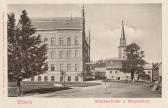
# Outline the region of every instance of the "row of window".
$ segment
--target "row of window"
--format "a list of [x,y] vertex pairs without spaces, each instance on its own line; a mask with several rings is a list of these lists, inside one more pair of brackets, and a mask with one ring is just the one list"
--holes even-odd
[[[59,45],[62,45],[60,46],[65,45],[64,38],[59,38]],[[68,46],[72,45],[71,37],[68,37],[67,40],[66,45],[68,45]],[[50,42],[51,40],[51,45],[56,45],[56,39],[55,38],[51,38]],[[74,45],[79,45],[79,39],[76,37],[75,36]],[[45,37],[44,39],[44,43],[47,44],[48,44],[48,40],[49,42],[48,38]]]
[[[68,71],[71,71],[72,69],[72,68],[71,64],[67,64],[66,68],[67,66],[66,70]],[[79,64],[75,64],[74,70],[77,71],[79,71]],[[51,71],[55,71],[55,64],[51,64]],[[60,64],[60,72],[64,70],[64,65],[62,64]]]
[[[110,71],[111,74],[113,71]],[[115,71],[116,74],[118,71]]]
[[[148,71],[148,75],[149,74],[152,72]],[[110,71],[111,74],[113,71]],[[115,71],[116,74],[118,71]]]
[[[63,82],[65,77],[61,76],[60,77],[60,82]],[[48,76],[44,76],[44,81],[49,81],[48,78]],[[55,76],[51,76],[51,81],[56,81],[55,78]],[[71,82],[71,76],[68,76],[67,79],[67,81]],[[41,75],[40,77],[39,75],[37,80],[39,81],[42,81]],[[75,76],[75,81],[79,81],[79,80],[78,76]],[[32,76],[31,81],[34,81],[34,77],[33,78]]]
[[[71,55],[71,51],[67,51],[66,54],[66,58],[70,58],[73,57]],[[62,51],[60,51],[59,54],[59,58],[65,58],[64,56],[64,52]],[[55,51],[51,51],[51,59],[54,59],[55,57]],[[77,58],[79,54],[77,49],[76,51],[75,49],[75,58]]]

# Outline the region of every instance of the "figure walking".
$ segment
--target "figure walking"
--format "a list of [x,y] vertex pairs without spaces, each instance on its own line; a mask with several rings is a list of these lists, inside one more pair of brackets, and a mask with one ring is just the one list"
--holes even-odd
[[105,89],[105,95],[107,92],[107,88],[106,81],[104,85]]

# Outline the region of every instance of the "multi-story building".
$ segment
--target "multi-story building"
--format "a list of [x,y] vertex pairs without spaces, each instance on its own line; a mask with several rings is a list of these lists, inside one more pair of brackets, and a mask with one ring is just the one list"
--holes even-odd
[[83,81],[87,68],[86,64],[85,63],[90,61],[90,40],[85,40],[91,38],[86,38],[85,33],[85,18],[84,7],[82,10],[82,15],[81,17],[77,17],[51,18],[34,18],[32,21],[33,25],[36,29],[38,34],[42,35],[41,36],[41,40],[46,44],[47,44],[48,49],[47,54],[47,58],[46,62],[48,63],[48,71],[45,73],[31,78],[31,81],[61,81],[65,80],[67,82],[79,82]]

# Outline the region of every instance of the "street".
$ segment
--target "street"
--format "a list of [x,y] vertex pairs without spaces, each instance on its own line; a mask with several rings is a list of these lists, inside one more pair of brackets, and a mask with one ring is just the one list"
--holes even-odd
[[157,92],[152,92],[151,89],[148,84],[144,83],[132,83],[128,84],[115,82],[107,82],[107,91],[105,94],[105,87],[104,82],[98,81],[96,81],[102,83],[101,85],[86,87],[74,87],[71,89],[54,92],[47,93],[43,94],[34,94],[24,95],[27,97],[33,97],[50,98],[157,98],[161,97],[160,94],[156,93]]

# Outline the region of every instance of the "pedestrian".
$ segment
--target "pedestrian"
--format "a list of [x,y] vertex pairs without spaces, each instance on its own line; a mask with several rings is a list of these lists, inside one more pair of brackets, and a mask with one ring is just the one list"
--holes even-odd
[[104,86],[105,88],[105,95],[107,92],[107,88],[106,81]]

